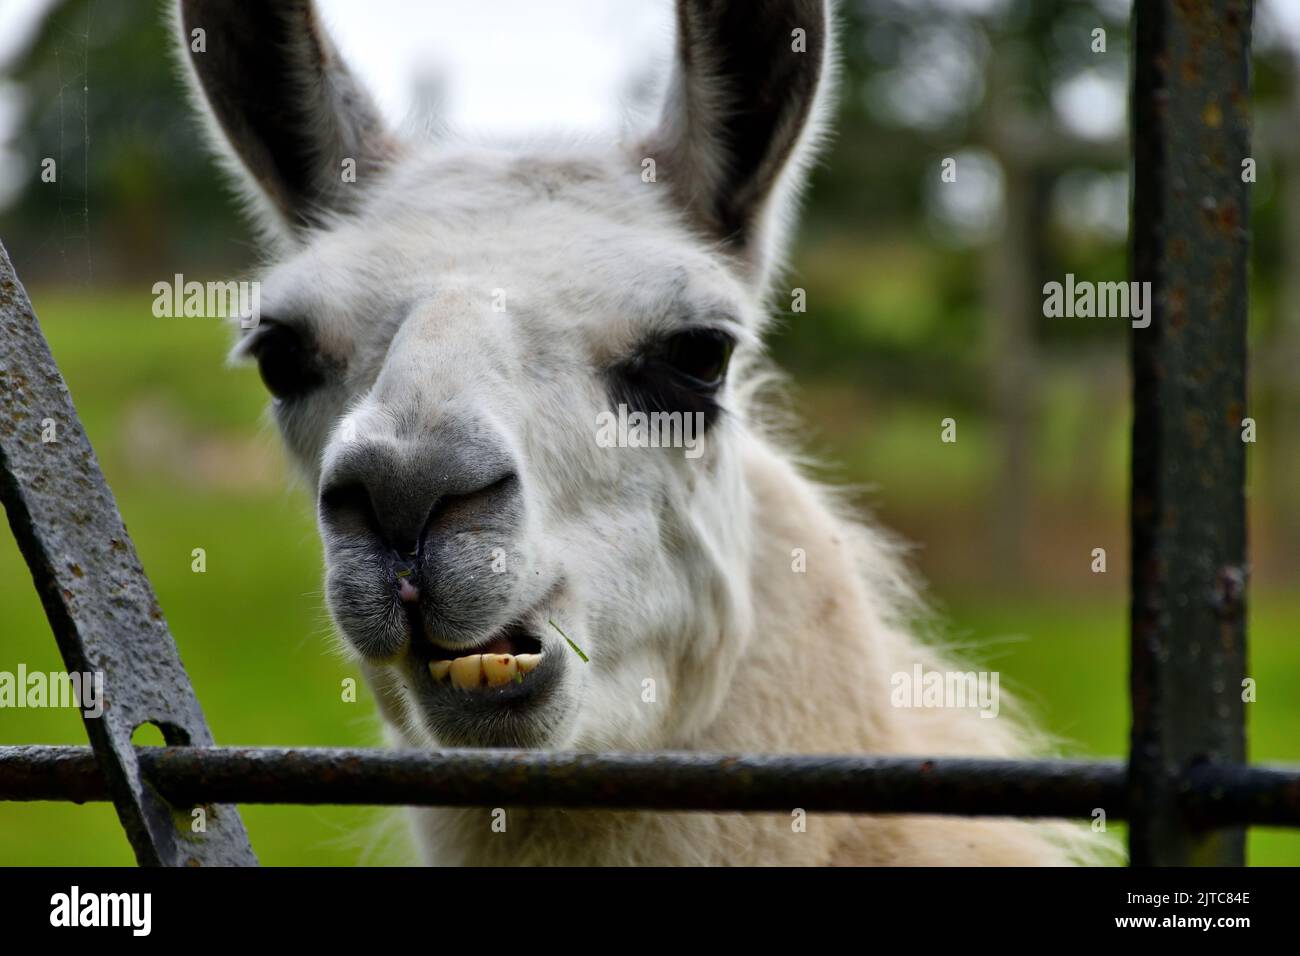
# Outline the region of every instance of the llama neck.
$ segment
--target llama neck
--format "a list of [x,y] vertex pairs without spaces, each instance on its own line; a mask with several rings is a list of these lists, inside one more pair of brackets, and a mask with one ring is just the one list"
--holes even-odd
[[887,621],[882,596],[873,595],[862,566],[892,567],[892,559],[863,527],[837,516],[817,485],[803,477],[792,463],[769,445],[755,442],[745,456],[746,479],[752,502],[752,550],[749,568],[752,620],[739,663],[716,719],[687,745],[699,748],[742,749],[772,752],[876,750],[882,743],[888,718],[887,695],[878,691],[888,685],[888,659],[895,636]]
[[[753,626],[728,644],[740,658],[713,717],[700,729],[652,743],[649,749],[696,749],[720,752],[815,753],[956,753],[1010,756],[1025,753],[1031,739],[1013,722],[983,720],[972,710],[941,709],[920,713],[890,707],[890,674],[920,661],[933,669],[942,660],[893,622],[890,604],[898,586],[892,549],[876,532],[837,515],[820,490],[774,449],[757,445],[745,454],[745,478],[753,508],[749,577]],[[956,864],[1063,863],[1068,860],[1050,840],[1065,839],[1063,830],[1034,829],[1018,822],[896,817],[817,816],[803,831],[792,827],[792,813],[753,814],[657,813],[509,809],[509,831],[493,832],[488,808],[416,810],[412,815],[426,861],[445,864],[694,865]],[[1104,851],[1077,841],[1073,851],[1084,856]]]

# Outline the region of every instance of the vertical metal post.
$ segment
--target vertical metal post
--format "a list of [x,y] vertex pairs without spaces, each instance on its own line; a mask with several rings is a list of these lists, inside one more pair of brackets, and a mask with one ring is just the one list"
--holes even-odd
[[1151,324],[1132,331],[1134,390],[1131,515],[1132,540],[1131,685],[1133,716],[1130,763],[1131,855],[1133,865],[1227,865],[1244,863],[1244,829],[1196,831],[1177,809],[1179,784],[1190,767],[1205,762],[1244,762],[1245,743],[1242,683],[1245,671],[1245,447],[1244,438],[1249,186],[1242,165],[1249,157],[1249,78],[1253,0],[1142,0],[1135,4],[1133,90],[1134,198],[1132,228],[1133,279],[1151,283]]

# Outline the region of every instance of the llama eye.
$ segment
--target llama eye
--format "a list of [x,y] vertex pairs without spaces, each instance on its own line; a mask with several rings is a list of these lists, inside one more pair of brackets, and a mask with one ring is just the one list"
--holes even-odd
[[720,331],[700,329],[687,331],[675,334],[665,343],[662,354],[663,361],[679,375],[697,387],[715,388],[720,385],[725,375],[734,344],[731,337]]
[[285,400],[300,396],[321,384],[323,380],[317,358],[307,347],[298,332],[283,324],[273,324],[260,334],[250,348],[251,354],[256,358],[262,380],[270,393],[277,399]]
[[709,427],[723,412],[719,394],[734,344],[732,337],[718,329],[697,328],[683,331],[645,343],[642,349],[609,370],[612,400],[617,404],[626,404],[629,408],[646,413],[657,413],[702,415],[705,427]]

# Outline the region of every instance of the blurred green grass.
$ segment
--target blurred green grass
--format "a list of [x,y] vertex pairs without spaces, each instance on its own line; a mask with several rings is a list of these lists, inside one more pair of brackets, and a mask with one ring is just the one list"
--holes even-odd
[[[320,555],[307,496],[291,483],[273,435],[263,421],[263,395],[252,370],[225,368],[230,331],[211,319],[154,319],[145,294],[77,295],[29,290],[180,648],[180,652],[219,744],[367,746],[379,744],[379,723],[361,677],[333,649],[320,597]],[[1126,752],[1127,696],[1126,608],[1121,596],[1043,592],[1008,595],[976,591],[943,594],[951,636],[977,660],[998,669],[1053,732],[1073,742],[1076,753],[1113,756]],[[409,862],[399,815],[380,808],[243,807],[257,855],[266,864],[340,865]],[[1300,647],[1289,639],[1300,610],[1300,595],[1253,594],[1250,673],[1259,681],[1259,702],[1249,706],[1252,760],[1300,762],[1300,699],[1286,683],[1300,671]],[[0,864],[130,864],[132,857],[108,805],[0,804]],[[62,665],[25,567],[9,534],[0,535],[0,669],[58,670]],[[895,424],[841,476],[848,480],[896,481],[928,472],[929,430]],[[0,743],[85,743],[83,726],[74,711],[0,709]],[[1250,860],[1258,864],[1300,864],[1300,833],[1256,829],[1250,836]],[[944,467],[977,474],[987,466],[974,430]],[[892,461],[897,474],[883,478],[864,470],[866,462]],[[206,573],[190,569],[196,547],[206,551]],[[357,680],[357,702],[343,702],[343,682]]]

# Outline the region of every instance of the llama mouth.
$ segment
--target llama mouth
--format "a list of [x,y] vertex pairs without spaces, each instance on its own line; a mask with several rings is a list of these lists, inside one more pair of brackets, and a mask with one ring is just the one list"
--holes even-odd
[[407,665],[407,676],[426,728],[440,746],[536,748],[545,745],[564,715],[562,687],[567,666],[562,652],[544,646],[542,641],[523,623],[512,623],[474,647],[450,649],[424,639],[413,646]]
[[539,623],[557,612],[565,583],[560,580],[529,610],[481,638],[471,636],[461,641],[430,628],[417,602],[404,602],[410,627],[408,651],[400,666],[421,724],[436,746],[536,748],[546,746],[569,718],[573,702],[565,689],[572,679],[564,647],[539,631]]

